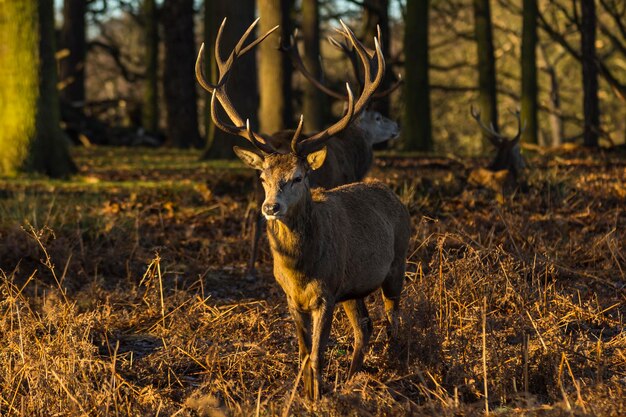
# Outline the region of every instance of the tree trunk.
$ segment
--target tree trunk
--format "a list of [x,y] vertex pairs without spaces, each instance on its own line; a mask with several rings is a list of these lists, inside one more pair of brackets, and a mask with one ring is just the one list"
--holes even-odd
[[279,39],[287,39],[291,34],[290,15],[292,0],[257,0],[258,14],[261,18],[257,32],[262,34],[276,25],[280,25],[280,29],[276,31],[263,42],[259,46],[258,78],[259,82],[260,104],[259,112],[260,131],[267,134],[271,134],[284,129],[293,127],[292,120],[291,63],[286,55],[278,51]]
[[[255,18],[255,9],[254,0],[243,0],[235,2],[222,0],[218,1],[205,0],[205,21],[204,38],[205,46],[204,67],[206,76],[216,83],[217,78],[217,67],[215,63],[214,47],[216,34],[223,18],[227,17],[227,23],[225,27],[220,48],[222,57],[226,58],[239,39]],[[234,106],[244,118],[249,118],[253,129],[258,129],[257,109],[259,104],[255,53],[253,51],[239,59],[232,69],[231,81],[228,86],[228,94]],[[203,159],[233,159],[235,155],[232,149],[234,145],[244,145],[249,143],[239,136],[234,136],[215,128],[211,120],[209,110],[211,94],[206,93],[205,98],[205,123],[207,140]],[[220,107],[219,112],[224,120],[229,120]],[[253,39],[253,33],[249,39]]]
[[536,58],[537,36],[537,0],[524,0],[523,7],[522,59],[521,65],[522,69],[521,119],[525,129],[522,135],[522,141],[538,144],[538,119],[537,96],[538,92],[537,83],[537,69]]
[[596,33],[596,13],[594,0],[582,0],[581,46],[582,55],[583,88],[584,96],[583,100],[584,114],[584,146],[594,147],[598,147],[599,119],[598,80],[598,69],[596,63],[596,53],[595,49]]
[[63,86],[61,93],[62,98],[69,103],[81,103],[85,101],[85,66],[87,50],[86,44],[85,19],[85,15],[87,7],[86,0],[65,0],[63,7],[63,25],[61,31],[61,47],[67,49],[68,55],[60,61],[60,79]]
[[405,47],[405,71],[404,98],[405,104],[403,133],[405,149],[427,151],[433,150],[429,82],[428,26],[429,0],[415,2],[409,1],[407,5],[404,43]]
[[203,143],[198,130],[198,117],[196,83],[194,70],[195,62],[194,15],[193,0],[165,0],[162,7],[161,20],[163,27],[165,54],[164,65],[163,88],[167,113],[167,138],[175,146],[181,148],[202,147]]
[[0,2],[0,60],[2,64],[2,77],[0,77],[0,103],[11,103],[0,107],[0,171],[4,174],[13,174],[22,169],[38,172],[55,177],[67,177],[76,170],[68,152],[68,141],[60,127],[60,106],[57,88],[54,36],[54,13],[52,0],[29,0],[17,2]]
[[[560,58],[552,59],[549,57],[547,52],[541,43],[539,43],[539,51],[541,54],[542,61],[545,66],[544,70],[548,75],[550,82],[549,99],[548,103],[549,107],[549,115],[550,133],[551,139],[549,145],[552,147],[556,147],[561,144],[564,133],[561,107],[560,90],[560,85],[556,70],[556,64]],[[547,139],[544,144],[545,145],[549,144],[548,143]]]
[[561,145],[564,132],[563,121],[561,115],[560,94],[558,77],[557,77],[553,67],[548,72],[550,79],[550,98],[549,103],[550,113],[549,118],[550,122],[551,134],[552,139],[550,144],[553,148]]
[[[319,79],[321,71],[319,60],[320,52],[320,41],[319,12],[317,0],[302,0],[302,32],[304,39],[304,53],[303,60],[306,67],[315,78]],[[305,82],[303,90],[303,113],[305,116],[305,131],[319,131],[323,129],[324,125],[324,108],[325,96],[312,83]]]
[[143,89],[142,122],[143,128],[150,132],[157,132],[159,128],[158,71],[159,44],[158,21],[158,12],[155,0],[143,0],[142,9],[142,14],[144,26],[144,30],[146,77],[143,84]]
[[[371,0],[365,2],[363,35],[362,36],[364,44],[371,48],[374,48],[374,37],[377,36],[377,26],[380,27],[382,40],[381,44],[381,48],[387,62],[388,61],[390,50],[390,41],[389,18],[388,14],[389,6],[389,0]],[[389,96],[378,99],[372,103],[371,108],[388,117],[390,113],[390,101]],[[392,74],[391,68],[389,65],[378,91],[385,91],[390,87]],[[423,8],[425,4],[421,4],[417,6]],[[424,3],[422,0],[416,3]]]
[[[490,0],[473,0],[474,7],[475,31],[477,46],[478,69],[479,75],[479,102],[481,114],[484,120],[487,125],[493,125],[494,130],[498,133],[498,110],[497,108],[496,77],[494,52],[490,5]],[[488,142],[486,134],[483,134],[483,143]]]

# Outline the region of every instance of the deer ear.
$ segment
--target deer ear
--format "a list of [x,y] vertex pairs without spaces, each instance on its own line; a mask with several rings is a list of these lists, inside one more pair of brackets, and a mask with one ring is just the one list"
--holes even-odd
[[261,170],[263,169],[263,158],[255,152],[248,150],[242,148],[234,145],[233,149],[236,154],[242,161],[245,164],[249,167],[254,169]]
[[325,146],[319,150],[312,153],[308,154],[306,158],[308,163],[312,170],[315,170],[322,166],[325,160],[327,153],[327,147]]

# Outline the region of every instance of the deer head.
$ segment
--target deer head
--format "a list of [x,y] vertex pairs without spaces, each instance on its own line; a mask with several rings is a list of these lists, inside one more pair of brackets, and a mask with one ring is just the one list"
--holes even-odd
[[281,219],[291,217],[293,211],[299,209],[303,203],[307,201],[310,194],[309,177],[310,171],[318,169],[323,163],[326,156],[326,147],[310,153],[304,158],[297,158],[290,154],[271,154],[262,156],[252,151],[241,148],[235,147],[236,154],[247,166],[261,171],[260,177],[265,193],[265,199],[262,206],[262,212],[266,219],[270,220]]
[[354,123],[366,133],[368,133],[364,136],[369,146],[397,138],[400,133],[400,129],[397,122],[384,116],[377,111],[367,110],[362,113]]
[[[348,83],[346,83],[347,107],[344,116],[336,123],[324,130],[309,136],[303,135],[302,130],[304,117],[300,116],[300,121],[291,138],[289,152],[283,154],[273,147],[267,136],[252,131],[248,120],[244,121],[234,108],[226,92],[226,86],[232,66],[238,58],[246,53],[266,38],[276,27],[244,47],[247,38],[257,24],[258,19],[248,28],[237,44],[227,60],[222,60],[219,45],[226,20],[224,19],[216,36],[215,55],[220,77],[214,86],[205,80],[201,64],[203,45],[200,49],[196,63],[196,75],[200,84],[212,94],[210,110],[212,119],[217,127],[229,133],[244,137],[256,147],[257,151],[234,147],[235,153],[247,166],[261,171],[261,177],[265,193],[265,200],[262,206],[263,214],[269,219],[280,219],[290,214],[294,207],[300,206],[310,196],[308,174],[322,165],[326,156],[326,142],[349,126],[364,109],[373,93],[379,85],[384,74],[385,64],[378,39],[375,37],[375,51],[370,50],[363,45],[342,21],[342,35],[351,42],[363,64],[364,84],[360,94],[356,101]],[[218,102],[224,109],[232,123],[220,120],[216,107]]]

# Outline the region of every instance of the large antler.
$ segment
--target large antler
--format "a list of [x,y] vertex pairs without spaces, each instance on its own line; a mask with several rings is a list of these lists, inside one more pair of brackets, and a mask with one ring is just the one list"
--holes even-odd
[[[226,18],[224,18],[216,36],[215,45],[215,57],[219,73],[217,84],[213,85],[207,81],[203,73],[202,66],[202,60],[204,48],[204,42],[201,46],[196,61],[195,69],[196,77],[200,85],[207,91],[212,94],[210,111],[213,121],[218,128],[231,134],[244,137],[260,150],[267,153],[271,153],[275,152],[274,148],[260,135],[252,131],[250,128],[248,119],[244,122],[242,118],[235,109],[225,90],[226,84],[231,74],[232,66],[237,59],[244,55],[265,39],[280,26],[276,26],[271,29],[262,36],[256,39],[245,47],[243,46],[248,37],[257,24],[260,18],[258,18],[250,25],[226,60],[223,60],[220,51],[220,43],[224,27],[226,22]],[[218,114],[215,104],[216,97],[233,124],[227,123],[220,120]]]
[[[363,73],[364,77],[363,86],[359,96],[355,104],[352,92],[348,84],[346,84],[348,104],[346,114],[337,123],[322,131],[304,140],[300,140],[298,136],[294,136],[292,143],[292,150],[297,154],[306,154],[318,149],[331,137],[336,135],[349,126],[355,116],[360,114],[381,82],[385,71],[385,63],[378,38],[374,37],[375,51],[368,50],[356,37],[352,31],[340,20],[343,30],[338,30],[352,45],[363,65]],[[375,65],[375,73],[372,78],[372,66]],[[302,62],[298,54],[298,61]],[[295,45],[292,45],[292,51]]]
[[497,132],[492,122],[491,126],[487,126],[483,123],[481,119],[480,110],[478,110],[472,105],[470,110],[472,116],[477,122],[483,130],[487,133],[487,137],[496,147],[500,147],[502,145],[506,143],[510,143],[511,145],[515,145],[520,141],[521,135],[524,130],[522,124],[519,110],[513,112],[517,120],[518,124],[518,129],[517,133],[513,138],[509,138]]

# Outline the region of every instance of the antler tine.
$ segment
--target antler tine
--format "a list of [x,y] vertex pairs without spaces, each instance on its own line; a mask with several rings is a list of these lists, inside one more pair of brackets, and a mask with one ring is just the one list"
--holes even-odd
[[215,41],[214,50],[215,59],[219,70],[221,74],[222,69],[225,64],[221,57],[220,48],[221,39],[226,22],[228,18],[224,17],[216,35]]
[[204,72],[202,68],[202,63],[204,48],[204,43],[202,43],[199,50],[198,55],[196,59],[195,66],[195,70],[196,78],[199,83],[204,89],[210,93],[212,93],[216,87],[212,84],[207,81],[204,75]]
[[294,154],[298,154],[298,141],[302,131],[303,125],[303,115],[301,114],[298,126],[292,138],[291,143],[291,147],[292,151]]
[[378,68],[377,69],[377,75],[374,81],[377,83],[376,88],[378,85],[382,80],[384,73],[386,69],[386,65],[383,54],[379,39],[374,38],[377,61]]
[[294,67],[299,70],[302,75],[317,88],[326,94],[334,98],[345,101],[346,97],[334,91],[318,80],[308,71],[299,53],[296,38],[297,32],[296,30],[290,38],[290,41],[288,46],[281,44],[279,49],[283,52],[288,53]]
[[[238,56],[242,56],[252,49],[258,44],[264,40],[281,26],[277,25],[276,26],[272,28],[263,35],[260,37],[256,39],[238,53]],[[256,25],[256,23],[261,18],[259,18],[255,21],[254,25]],[[246,32],[245,37],[247,38],[249,32]],[[251,32],[251,29],[247,30]]]
[[259,22],[260,18],[259,17],[253,21],[240,38],[232,52],[235,56],[239,55],[244,43],[247,39],[250,34],[254,29],[258,22]]
[[297,139],[295,145],[292,140],[292,148],[296,147],[294,152],[298,155],[303,154],[307,154],[319,148],[329,139],[349,126],[355,114],[355,108],[354,97],[349,85],[349,83],[346,83],[346,88],[348,95],[348,107],[344,116],[336,123],[325,130],[318,133],[308,138],[298,142]]
[[472,117],[476,120],[479,125],[487,135],[487,137],[494,146],[500,146],[502,138],[493,128],[485,125],[481,118],[481,112],[474,107],[474,105],[471,105],[470,109]]

